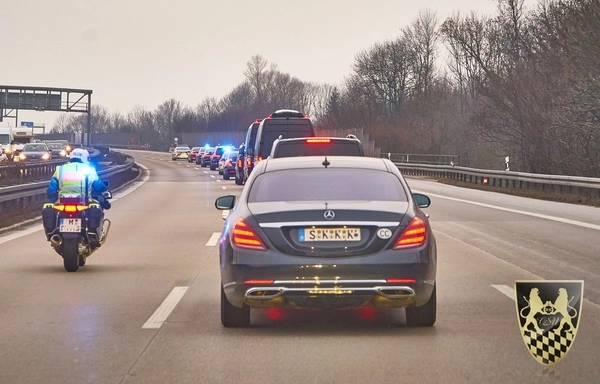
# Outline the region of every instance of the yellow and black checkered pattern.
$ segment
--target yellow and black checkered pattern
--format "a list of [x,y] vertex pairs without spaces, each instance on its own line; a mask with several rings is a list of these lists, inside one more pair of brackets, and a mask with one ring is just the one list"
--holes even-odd
[[523,338],[529,350],[536,360],[541,363],[547,365],[551,365],[560,361],[568,351],[574,339],[574,333],[569,330],[561,330],[557,332],[553,331],[549,331],[544,333],[540,333],[526,329],[527,330],[523,330]]

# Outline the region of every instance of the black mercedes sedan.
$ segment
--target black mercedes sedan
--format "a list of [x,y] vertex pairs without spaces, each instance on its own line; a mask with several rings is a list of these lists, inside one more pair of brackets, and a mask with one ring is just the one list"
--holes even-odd
[[426,214],[420,209],[429,206],[431,200],[425,195],[412,192],[397,167],[388,159],[348,156],[310,156],[269,159],[258,162],[239,197],[232,195],[219,197],[214,204],[218,210],[229,210],[220,239],[221,303],[221,321],[224,327],[239,327],[250,326],[250,309],[276,307],[322,309],[352,309],[370,307],[404,307],[408,326],[432,326],[436,319],[436,277],[437,253],[436,242]]

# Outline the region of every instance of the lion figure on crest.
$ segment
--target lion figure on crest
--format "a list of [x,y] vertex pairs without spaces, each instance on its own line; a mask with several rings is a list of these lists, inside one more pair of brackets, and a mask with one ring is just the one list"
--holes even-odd
[[570,327],[568,331],[572,333],[575,328],[572,322],[572,318],[576,316],[576,313],[572,317],[569,312],[570,309],[576,312],[576,311],[572,306],[571,308],[570,303],[573,298],[572,297],[569,301],[567,292],[565,288],[560,288],[558,291],[558,296],[554,304],[556,312],[562,314],[562,319],[559,325],[558,329],[562,329],[563,325],[567,323]]
[[[532,288],[529,296],[529,300],[525,299],[529,306],[522,309],[520,315],[526,319],[523,329],[528,329],[529,324],[533,324],[533,325],[538,333],[542,333],[544,332],[540,329],[536,319],[535,320],[535,315],[542,311],[544,304],[539,294],[539,288]],[[529,307],[529,311],[526,317],[523,315],[523,311]]]

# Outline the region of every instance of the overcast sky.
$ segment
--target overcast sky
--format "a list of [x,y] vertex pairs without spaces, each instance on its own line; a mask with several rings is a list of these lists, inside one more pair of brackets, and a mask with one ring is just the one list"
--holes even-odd
[[[152,110],[171,97],[193,108],[207,97],[221,98],[245,79],[243,73],[250,58],[258,54],[282,71],[307,82],[339,84],[350,74],[355,55],[377,43],[399,37],[401,29],[413,22],[422,10],[434,11],[440,22],[457,10],[464,14],[473,11],[480,15],[496,14],[496,0],[217,0],[1,0],[0,23],[3,38],[0,47],[0,85],[53,87],[87,89],[93,90],[92,103],[104,106],[110,111],[126,114],[138,105]],[[51,126],[55,113],[19,111],[19,121],[33,121]],[[14,124],[14,119],[5,119],[3,126]]]

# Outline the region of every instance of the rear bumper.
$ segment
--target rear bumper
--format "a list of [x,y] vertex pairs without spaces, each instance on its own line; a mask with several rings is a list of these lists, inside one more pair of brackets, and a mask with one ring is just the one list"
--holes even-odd
[[[231,265],[223,267],[221,271],[223,287],[228,300],[232,305],[240,307],[244,304],[254,308],[277,307],[308,308],[316,309],[325,308],[359,308],[368,306],[379,307],[395,307],[420,306],[429,301],[435,284],[435,264],[428,264],[374,265],[307,265],[255,266]],[[386,279],[407,279],[390,281]],[[268,284],[263,281],[274,280]]]

